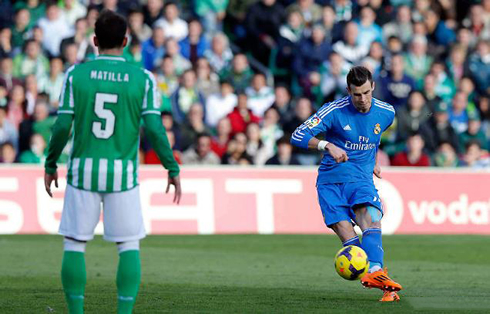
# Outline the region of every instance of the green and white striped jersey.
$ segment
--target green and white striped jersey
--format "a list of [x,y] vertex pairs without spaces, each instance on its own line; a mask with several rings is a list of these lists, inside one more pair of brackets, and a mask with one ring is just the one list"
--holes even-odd
[[115,192],[129,190],[137,185],[137,173],[140,123],[142,115],[151,114],[160,114],[155,80],[152,74],[148,71],[125,62],[124,58],[106,55],[101,55],[92,61],[78,65],[73,66],[67,71],[60,99],[58,114],[69,114],[74,115],[72,150],[68,164],[68,184],[80,189],[101,192]]

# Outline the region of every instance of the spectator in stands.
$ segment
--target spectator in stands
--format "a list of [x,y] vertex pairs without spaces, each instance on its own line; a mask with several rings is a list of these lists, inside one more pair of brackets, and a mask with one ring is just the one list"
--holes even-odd
[[[407,107],[403,106],[397,111],[398,125],[398,136],[399,140],[406,140],[410,134],[419,133],[421,126],[425,124],[429,120],[430,116],[430,112],[426,105],[426,101],[421,93],[417,91],[412,91],[408,99]],[[430,139],[423,138],[427,143]]]
[[167,37],[172,38],[179,41],[185,38],[188,34],[188,24],[182,19],[179,16],[180,13],[176,3],[172,2],[167,2],[164,7],[164,12],[163,17],[154,22],[154,27],[158,27],[163,29]]
[[144,20],[145,24],[151,27],[154,27],[155,22],[160,19],[163,15],[163,11],[164,1],[162,0],[148,0],[146,5],[143,8]]
[[431,165],[430,161],[430,157],[423,151],[424,147],[424,141],[421,135],[416,133],[408,137],[407,142],[407,150],[403,152],[396,154],[391,163],[392,166],[404,166],[427,167]]
[[[35,75],[31,74],[25,78],[25,89],[26,107],[25,105],[27,115],[31,116],[34,112],[34,108],[38,100],[44,97],[49,102],[48,95],[44,94],[40,95],[38,88],[38,84]],[[54,111],[58,109],[58,97],[51,103]]]
[[357,43],[362,46],[370,47],[371,43],[375,41],[381,42],[383,40],[382,35],[382,28],[375,23],[376,15],[373,9],[368,6],[364,6],[366,7],[361,8],[360,15],[360,19],[358,22],[358,38]]
[[285,17],[285,11],[282,5],[275,0],[260,0],[249,7],[246,19],[246,26],[248,38],[248,43],[249,47],[253,47],[252,52],[255,58],[263,64],[267,64],[268,62],[271,49],[276,48],[277,39],[279,36],[279,29]]
[[424,15],[424,20],[427,31],[427,34],[430,41],[440,46],[447,47],[456,40],[456,35],[453,30],[448,27],[443,20],[442,22],[440,18],[436,12],[432,10],[428,10]]
[[11,58],[7,57],[0,60],[0,86],[4,87],[7,92],[10,92],[15,85],[22,85],[22,81],[14,76],[13,75],[13,62]]
[[228,145],[227,152],[223,156],[221,160],[221,164],[236,165],[240,164],[240,161],[244,159],[250,164],[253,163],[252,158],[248,155],[246,151],[247,145],[247,136],[243,133],[236,133]]
[[344,59],[353,64],[357,63],[368,54],[369,50],[369,46],[358,44],[358,37],[359,33],[357,24],[354,22],[350,22],[345,25],[343,39],[336,42],[333,46],[333,50],[340,54]]
[[206,103],[206,124],[212,128],[216,127],[217,123],[229,114],[236,107],[237,103],[237,97],[234,93],[233,86],[227,81],[221,81],[220,86],[220,92],[211,95],[207,98]]
[[186,121],[182,124],[180,128],[181,134],[181,147],[182,151],[187,150],[195,141],[199,134],[204,133],[210,133],[209,129],[204,123],[204,109],[202,105],[198,103],[196,103],[191,106],[187,115]]
[[347,85],[346,78],[347,74],[350,69],[351,65],[344,60],[341,55],[335,52],[329,54],[328,61],[325,61],[321,68],[321,85],[320,83],[321,90],[327,101],[329,100],[338,99],[346,95],[347,93],[346,89]]
[[332,1],[332,3],[336,16],[336,22],[340,22],[344,21],[346,22],[350,21],[353,17],[354,13],[354,8],[355,4],[350,0],[336,0]]
[[210,0],[206,1],[195,1],[195,12],[199,17],[204,27],[207,39],[210,40],[213,35],[218,31],[222,31],[223,27],[223,21],[226,15],[226,9],[228,4],[228,0]]
[[274,91],[274,95],[275,99],[273,105],[279,113],[280,117],[280,123],[283,128],[293,117],[294,113],[294,105],[291,98],[291,95],[288,89],[285,85],[276,85]]
[[172,111],[174,118],[177,123],[182,123],[185,119],[185,117],[193,104],[197,103],[205,105],[205,100],[203,96],[199,90],[197,86],[197,80],[195,72],[192,70],[186,70],[183,74],[181,78],[181,84],[173,94],[171,99],[172,105]]
[[188,36],[181,40],[179,43],[181,54],[186,58],[191,61],[192,64],[195,65],[198,59],[204,57],[205,51],[209,50],[210,46],[208,41],[203,34],[202,24],[196,19],[194,19],[189,22],[189,31]]
[[477,45],[476,51],[471,55],[469,59],[469,69],[471,77],[475,80],[476,87],[479,93],[490,95],[490,41],[479,41]]
[[362,64],[366,64],[368,68],[371,68],[374,80],[378,78],[383,68],[383,55],[384,53],[382,43],[380,42],[374,41],[376,42],[372,42],[369,51],[368,55],[362,60]]
[[233,54],[229,46],[229,41],[227,36],[223,33],[217,33],[212,37],[211,48],[203,53],[208,60],[214,72],[219,74],[228,67],[230,63],[233,58]]
[[378,80],[375,91],[375,97],[382,99],[393,106],[397,109],[402,106],[406,105],[409,95],[415,88],[415,81],[405,73],[405,67],[404,60],[402,55],[393,55],[391,61],[391,70],[387,73],[383,73]]
[[15,157],[15,151],[17,151],[18,145],[17,146],[18,140],[18,129],[7,117],[7,107],[0,107],[0,146],[6,143],[10,143],[16,146],[13,146],[14,150],[14,159]]
[[1,144],[0,148],[1,158],[1,162],[5,164],[13,164],[16,160],[16,152],[14,147],[12,143],[10,142],[6,142],[2,144]]
[[261,137],[261,129],[258,123],[251,123],[247,126],[246,133],[247,139],[248,139],[246,148],[246,152],[252,159],[254,164],[261,165],[265,164],[266,160],[270,157],[270,148],[264,146]]
[[487,148],[488,147],[490,147],[490,100],[489,98],[484,96],[480,96],[477,100],[477,108],[479,113],[480,113],[482,124],[481,128],[483,132],[488,140]]
[[244,92],[246,88],[250,85],[253,75],[253,73],[249,66],[249,64],[246,56],[240,53],[235,55],[232,61],[231,67],[225,70],[221,75],[221,80],[226,80],[231,82],[234,88],[237,93]]
[[12,34],[11,30],[8,28],[2,28],[4,29],[0,29],[0,59],[7,58],[11,58],[13,54],[14,53],[12,43],[11,45]]
[[455,45],[451,48],[450,55],[446,61],[449,74],[452,81],[458,84],[459,82],[464,76],[469,74],[468,64],[466,62],[467,56],[466,51],[461,45]]
[[73,35],[72,27],[68,24],[58,6],[54,2],[47,5],[46,12],[46,17],[41,18],[39,21],[39,25],[45,35],[43,39],[42,45],[47,51],[51,57],[60,56],[60,46],[62,39]]
[[[176,141],[174,132],[170,130],[167,130],[166,133],[167,138],[170,146],[171,147],[173,152],[173,156],[178,164],[182,164],[182,154],[180,151],[176,149]],[[152,147],[150,150],[145,153],[144,154],[144,164],[151,164],[160,165],[161,163],[158,156]]]
[[434,156],[434,166],[439,167],[455,167],[459,166],[459,160],[456,152],[453,146],[448,142],[442,142],[439,146],[435,155]]
[[144,23],[144,15],[142,9],[137,8],[130,11],[128,17],[128,25],[130,32],[131,36],[136,37],[140,42],[144,42],[152,37],[152,28]]
[[243,93],[238,93],[237,106],[233,110],[233,111],[227,115],[231,123],[232,129],[232,134],[242,133],[246,131],[247,125],[251,123],[260,123],[260,118],[253,113],[251,109],[248,108],[248,98],[246,94],[242,92]]
[[61,55],[65,56],[69,45],[74,44],[76,45],[77,49],[76,57],[77,61],[83,61],[87,55],[95,53],[88,37],[87,38],[88,27],[88,23],[85,18],[81,18],[76,20],[75,25],[75,32],[73,36],[65,38],[61,41],[60,48]]
[[61,14],[64,18],[66,20],[67,24],[71,26],[75,25],[76,21],[81,18],[85,17],[87,12],[87,8],[82,4],[81,4],[79,0],[64,0],[61,9]]
[[50,62],[50,66],[49,75],[40,78],[38,82],[38,90],[47,94],[51,103],[54,107],[58,107],[57,106],[61,92],[64,80],[63,67],[63,63],[61,58],[52,58]]
[[324,28],[326,36],[326,40],[331,44],[341,39],[343,34],[342,30],[343,30],[345,23],[341,22],[336,23],[335,19],[336,19],[335,13],[333,7],[329,5],[325,5],[322,10],[322,18],[320,22],[321,26]]
[[199,90],[203,95],[204,98],[206,99],[212,94],[219,92],[220,88],[219,81],[219,76],[214,72],[213,72],[207,59],[203,58],[199,58],[196,63],[195,67],[197,76],[197,86]]
[[311,102],[307,97],[299,98],[294,109],[294,115],[288,123],[283,126],[283,130],[288,134],[292,134],[296,129],[300,125],[310,117],[313,113],[313,107]]
[[467,96],[464,92],[460,91],[454,95],[452,102],[451,110],[449,112],[449,120],[453,128],[458,135],[466,131],[468,127],[468,113],[467,109],[468,103]]
[[225,117],[219,120],[216,127],[217,133],[212,139],[211,146],[212,151],[220,158],[226,153],[228,144],[231,136],[231,124],[229,119]]
[[304,38],[298,45],[296,54],[293,65],[294,72],[299,79],[299,82],[304,91],[308,95],[312,94],[311,88],[320,84],[320,75],[318,72],[322,63],[329,54],[331,50],[331,47],[328,41],[326,41],[325,32],[321,25],[314,25],[311,38]]
[[143,63],[145,68],[150,71],[159,66],[162,58],[165,54],[165,34],[162,28],[154,28],[153,31],[152,37],[146,41],[142,45],[142,53]]
[[30,74],[34,74],[37,78],[41,78],[48,72],[49,66],[49,62],[47,58],[41,54],[41,49],[40,44],[33,40],[26,41],[25,52],[17,55],[13,60],[13,74],[15,77],[22,78]]
[[30,140],[30,148],[21,153],[19,157],[19,162],[21,163],[40,164],[44,162],[46,157],[45,152],[46,147],[46,143],[44,139],[40,134],[34,133]]
[[432,57],[427,54],[427,39],[423,36],[417,35],[413,37],[413,38],[410,44],[410,48],[409,52],[405,55],[405,73],[409,76],[415,80],[416,85],[417,89],[421,89],[423,85],[424,78],[427,74],[433,61]]
[[55,117],[49,116],[49,105],[45,102],[41,101],[35,106],[33,115],[27,119],[24,119],[19,126],[19,153],[29,149],[30,142],[31,138],[34,133],[40,134],[44,139],[47,144],[51,136],[51,131],[56,119]]
[[205,133],[201,133],[196,136],[195,145],[184,152],[182,156],[182,164],[199,165],[216,165],[220,164],[220,160],[218,156],[211,150],[211,138],[209,134]]
[[424,81],[422,93],[427,101],[427,106],[430,111],[434,111],[436,104],[437,104],[443,101],[442,98],[437,95],[436,90],[436,79],[434,75],[430,74],[428,74],[424,79]]
[[386,43],[391,36],[396,36],[406,45],[411,41],[413,33],[413,27],[411,19],[411,11],[409,5],[402,5],[397,8],[397,16],[396,20],[393,20],[383,26],[383,35]]
[[29,36],[29,32],[31,28],[30,21],[30,12],[26,9],[20,9],[15,16],[14,24],[11,28],[12,37],[12,45],[14,49],[18,52],[23,48],[25,43]]
[[271,107],[274,102],[275,98],[273,89],[266,84],[266,80],[265,75],[261,73],[254,74],[251,84],[251,86],[246,88],[245,92],[248,97],[248,108],[250,108],[257,117],[263,117],[266,110]]
[[17,129],[22,121],[26,116],[26,104],[25,91],[24,87],[20,85],[15,85],[10,94],[10,99],[8,105],[8,111],[7,118],[15,127]]
[[486,168],[490,168],[490,158],[488,153],[483,152],[478,142],[479,141],[469,141],[466,146],[466,150],[461,161],[461,166],[475,168],[475,169]]
[[187,59],[181,54],[180,47],[177,41],[177,40],[172,37],[168,37],[165,43],[165,53],[171,57],[175,67],[175,70],[176,74],[180,76],[182,74],[187,70],[191,68],[192,66],[191,62]]
[[296,2],[289,5],[286,10],[289,15],[292,12],[298,12],[302,15],[302,19],[304,23],[307,28],[311,28],[315,24],[321,20],[322,16],[322,7],[314,2],[313,0],[297,0]]
[[278,139],[276,143],[277,147],[277,153],[266,162],[267,165],[284,165],[282,166],[291,165],[299,165],[299,161],[297,160],[296,156],[292,154],[293,148],[291,144],[288,136],[284,136]]
[[172,94],[178,89],[179,85],[179,78],[175,72],[175,67],[171,57],[167,55],[163,58],[160,66],[156,74],[156,79],[159,90],[162,95],[162,111],[171,111],[171,107],[170,100]]
[[[469,17],[469,21],[465,21],[470,30],[474,36],[480,40],[490,40],[490,22],[489,18],[485,16],[484,10],[482,6],[478,4],[474,4],[470,9]],[[488,16],[488,12],[486,14]]]
[[460,147],[465,147],[471,141],[477,141],[482,149],[488,151],[489,146],[488,145],[488,140],[485,135],[481,127],[481,122],[479,112],[474,110],[468,113],[468,126],[467,130],[459,135]]
[[166,131],[167,132],[171,132],[174,134],[175,142],[173,146],[172,146],[174,150],[182,151],[181,146],[182,141],[181,138],[182,138],[181,133],[179,127],[175,124],[171,113],[169,112],[162,112],[162,117],[161,115],[162,123]]
[[287,20],[279,29],[279,35],[277,41],[277,54],[274,66],[281,68],[288,69],[291,67],[298,43],[302,38],[304,34],[304,23],[303,18],[300,12],[294,10],[288,13]]
[[73,44],[67,44],[64,50],[62,56],[63,61],[64,59],[64,69],[68,69],[72,66],[79,63],[80,62],[85,58],[83,56],[82,59],[79,59],[79,50],[76,44],[72,43]]
[[434,152],[441,143],[446,142],[450,143],[455,149],[459,152],[458,136],[451,125],[449,119],[448,106],[445,102],[441,102],[436,104],[434,112],[434,119],[427,121],[421,129],[421,131],[424,135],[424,138],[428,139],[433,138],[433,147],[427,147],[428,151]]
[[276,141],[284,135],[284,133],[279,124],[279,115],[276,109],[272,107],[265,112],[261,130],[261,140],[267,152],[267,158],[257,163],[260,164],[264,164],[269,158],[273,156],[276,149]]

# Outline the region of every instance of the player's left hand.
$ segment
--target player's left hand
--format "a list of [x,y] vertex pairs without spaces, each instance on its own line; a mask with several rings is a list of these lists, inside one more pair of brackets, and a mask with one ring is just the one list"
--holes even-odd
[[379,165],[375,165],[373,173],[374,173],[374,175],[380,179],[382,179],[381,172],[381,167]]
[[55,173],[51,174],[49,174],[45,172],[44,179],[45,187],[46,191],[50,197],[54,197],[52,195],[51,188],[51,184],[54,180],[55,186],[57,189],[58,187],[58,177],[57,170]]

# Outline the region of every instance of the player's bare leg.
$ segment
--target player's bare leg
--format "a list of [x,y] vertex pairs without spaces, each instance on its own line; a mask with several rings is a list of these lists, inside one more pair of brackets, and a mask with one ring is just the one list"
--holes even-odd
[[363,206],[354,210],[356,215],[356,222],[363,232],[363,237],[362,246],[368,255],[370,262],[370,271],[361,279],[361,283],[366,287],[380,289],[384,291],[384,297],[379,301],[398,301],[399,297],[396,292],[397,291],[402,290],[402,286],[391,279],[388,275],[387,270],[382,268],[383,264],[383,250],[381,246],[381,212],[376,208],[368,206]]
[[334,224],[330,226],[333,231],[335,232],[342,242],[343,246],[354,245],[361,247],[360,246],[359,238],[354,230],[352,223],[349,221],[341,221],[339,222]]

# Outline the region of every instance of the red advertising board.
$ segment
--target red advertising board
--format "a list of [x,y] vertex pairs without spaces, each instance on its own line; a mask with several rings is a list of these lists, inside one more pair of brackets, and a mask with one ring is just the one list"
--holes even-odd
[[[228,167],[206,168],[182,168],[183,199],[179,206],[172,204],[172,195],[165,195],[166,175],[160,167],[141,167],[140,172],[140,189],[146,229],[149,234],[215,234],[238,233],[330,233],[323,223],[315,189],[316,168],[240,168]],[[490,234],[490,171],[448,171],[388,168],[383,170],[383,179],[375,181],[384,204],[383,233],[390,234]],[[64,169],[60,170],[60,187],[56,190],[52,199],[44,192],[43,169],[35,167],[0,168],[0,234],[34,234],[57,233],[63,202],[63,193],[66,185]],[[96,233],[103,233],[102,221],[96,229]]]

